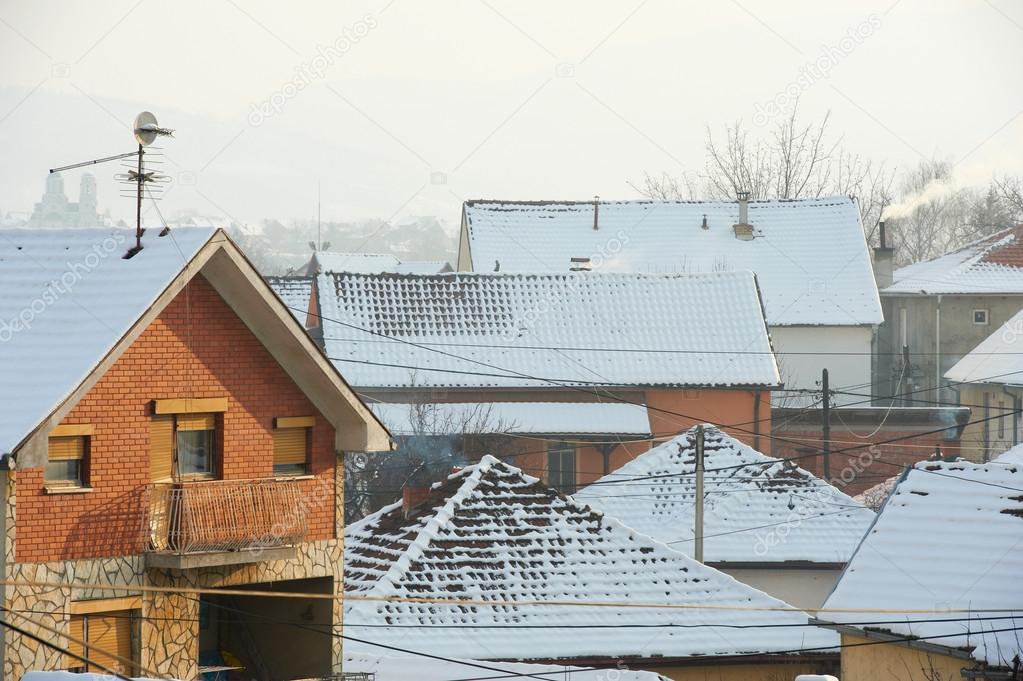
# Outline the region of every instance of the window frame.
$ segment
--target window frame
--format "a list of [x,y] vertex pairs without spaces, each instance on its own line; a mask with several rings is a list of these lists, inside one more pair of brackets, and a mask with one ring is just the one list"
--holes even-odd
[[[183,481],[210,480],[220,479],[222,458],[221,451],[221,438],[222,421],[220,413],[212,412],[198,412],[198,414],[208,414],[213,417],[213,428],[204,430],[179,430],[179,420],[181,416],[196,415],[191,413],[179,414],[173,414],[173,429],[172,433],[173,457],[172,473],[175,479]],[[198,432],[209,433],[208,470],[186,472],[181,469],[182,460],[179,442],[179,434],[185,432]]]
[[[978,326],[990,326],[990,311],[986,308],[978,308],[972,310],[972,324]],[[983,318],[983,321],[978,321],[978,313],[982,314]]]
[[[91,425],[69,425],[55,427],[49,434],[47,440],[47,462],[43,470],[43,483],[46,488],[60,490],[82,490],[91,489],[90,482],[90,470],[92,429]],[[76,458],[51,459],[51,447],[54,439],[59,440],[77,439],[81,441],[81,456]],[[51,464],[67,462],[72,461],[77,462],[76,477],[50,477]]]
[[[578,464],[578,449],[575,443],[564,441],[548,442],[547,451],[547,485],[566,495],[574,494],[578,486],[577,468]],[[571,457],[571,480],[569,484],[565,484],[563,477],[567,474],[564,457]],[[557,480],[555,477],[552,462],[556,456],[558,461],[557,472]]]
[[[273,419],[271,463],[274,477],[299,477],[311,475],[312,471],[312,453],[313,431],[315,424],[315,417],[307,416],[297,417],[277,417]],[[277,444],[276,435],[281,432],[299,430],[304,431],[305,441],[305,461],[301,464],[277,464]],[[279,469],[279,466],[295,467],[291,469]]]

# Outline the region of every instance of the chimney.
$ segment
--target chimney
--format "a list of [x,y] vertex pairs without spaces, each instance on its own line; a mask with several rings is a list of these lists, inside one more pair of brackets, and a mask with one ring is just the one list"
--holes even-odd
[[570,257],[570,266],[569,271],[574,272],[586,271],[587,272],[591,271],[592,267],[591,259],[588,257]]
[[709,227],[706,214],[704,214],[703,217],[701,227],[704,231],[709,229]]
[[428,497],[431,489],[430,485],[418,485],[406,483],[402,488],[402,496],[404,516],[407,518],[411,516],[415,509],[424,503]]
[[593,229],[598,231],[599,196],[595,194],[593,202]]
[[751,192],[744,190],[737,191],[737,198],[739,206],[739,221],[733,227],[736,239],[745,241],[749,241],[754,238],[753,227],[749,222],[748,211],[748,203]]
[[893,283],[894,259],[894,249],[888,247],[885,221],[881,220],[878,225],[879,229],[879,246],[874,248],[873,259],[873,269],[876,285],[879,290],[886,288]]

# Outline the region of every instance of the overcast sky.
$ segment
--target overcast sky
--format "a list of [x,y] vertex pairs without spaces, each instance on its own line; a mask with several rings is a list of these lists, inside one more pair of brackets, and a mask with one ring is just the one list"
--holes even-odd
[[[280,3],[237,0],[68,2],[0,0],[0,213],[29,210],[42,192],[47,168],[133,149],[130,122],[144,108],[177,133],[166,145],[165,172],[174,180],[163,204],[165,214],[186,209],[253,222],[315,215],[317,180],[322,184],[324,220],[434,215],[455,223],[464,198],[571,199],[634,197],[629,185],[647,172],[701,170],[706,125],[716,130],[739,118],[758,131],[798,92],[808,119],[832,111],[832,125],[854,151],[904,167],[931,155],[952,160],[964,182],[983,182],[994,173],[1023,173],[1023,3],[1013,0],[703,1],[532,2],[496,0]],[[116,164],[97,167],[100,206],[123,218],[132,214],[131,201],[117,197]],[[77,198],[78,171],[65,175],[71,199]]]

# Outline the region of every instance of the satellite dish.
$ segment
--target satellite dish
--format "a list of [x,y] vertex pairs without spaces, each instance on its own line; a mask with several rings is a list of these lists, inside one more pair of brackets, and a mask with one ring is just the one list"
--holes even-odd
[[153,143],[158,136],[172,136],[173,130],[162,128],[158,125],[155,115],[148,111],[144,111],[136,116],[133,126],[134,134],[138,143],[143,146],[147,146]]

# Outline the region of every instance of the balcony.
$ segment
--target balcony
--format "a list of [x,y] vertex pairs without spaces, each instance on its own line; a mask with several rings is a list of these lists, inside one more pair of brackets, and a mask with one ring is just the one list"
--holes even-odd
[[296,554],[295,545],[304,541],[308,532],[307,513],[298,481],[269,479],[251,480],[217,480],[156,484],[149,490],[149,548],[146,558],[147,567],[181,569],[237,564],[288,558]]

